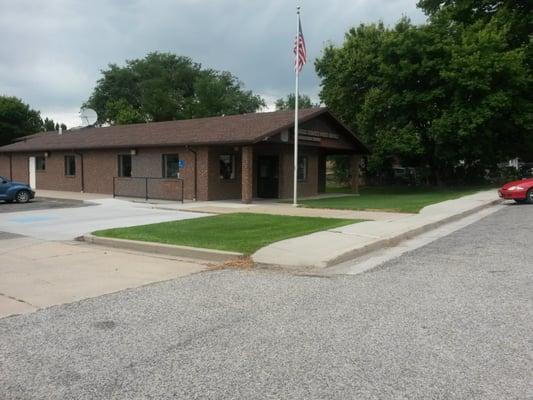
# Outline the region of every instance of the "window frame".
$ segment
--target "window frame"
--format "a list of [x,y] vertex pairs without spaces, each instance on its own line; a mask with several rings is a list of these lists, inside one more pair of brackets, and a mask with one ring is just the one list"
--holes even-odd
[[[218,160],[219,162],[219,180],[222,181],[232,181],[236,180],[237,176],[236,171],[236,158],[235,154],[229,153],[225,153],[223,154],[219,154]],[[221,174],[222,160],[223,157],[229,157],[231,168],[232,166],[230,177],[226,178]]]
[[[35,159],[35,168],[37,172],[45,172],[46,170],[46,157],[42,156],[36,156]],[[42,161],[42,168],[39,168],[40,166],[39,160],[40,161]]]
[[[167,154],[162,154],[162,177],[166,179],[179,179],[180,177],[180,169],[179,164],[180,160],[179,155],[178,153],[165,153]],[[176,157],[177,161],[177,175],[175,176],[169,176],[168,173],[168,157]]]
[[[308,156],[306,155],[300,155],[298,156],[298,160],[297,167],[298,165],[297,176],[297,181],[300,182],[307,182],[308,176],[308,163],[309,165]],[[300,178],[300,160],[303,160],[303,174],[302,178]]]
[[[76,159],[75,155],[65,155],[64,158],[64,175],[67,177],[75,177],[76,175]],[[69,173],[69,166],[73,166],[73,173]],[[71,165],[68,160],[72,160],[73,164]]]
[[[132,172],[133,156],[130,154],[118,154],[117,159],[117,168],[118,166],[117,176],[123,178],[131,178],[132,176]],[[125,175],[124,172],[124,166],[122,160],[123,162],[124,157],[129,157],[130,161],[129,171],[129,175]]]

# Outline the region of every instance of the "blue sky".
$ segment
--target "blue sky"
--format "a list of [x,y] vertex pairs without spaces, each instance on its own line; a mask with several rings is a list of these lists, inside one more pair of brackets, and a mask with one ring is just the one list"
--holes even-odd
[[[127,59],[138,58],[151,51],[163,51],[189,56],[206,67],[230,71],[241,79],[247,88],[263,96],[270,105],[277,99],[293,91],[292,49],[295,32],[295,1],[273,0],[267,1],[251,0],[0,0],[0,94],[18,96],[45,115],[72,126],[79,124],[78,111],[81,103],[87,99],[101,72],[110,62],[121,64]],[[309,61],[302,74],[301,91],[318,100],[319,84],[312,62],[319,56],[326,43],[341,44],[345,32],[352,26],[381,20],[390,25],[406,14],[415,23],[424,23],[425,17],[416,7],[416,0],[301,0],[303,29],[308,47]]]

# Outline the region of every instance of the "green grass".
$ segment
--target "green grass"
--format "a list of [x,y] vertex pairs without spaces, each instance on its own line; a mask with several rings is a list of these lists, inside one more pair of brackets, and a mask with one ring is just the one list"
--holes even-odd
[[[444,188],[426,187],[365,187],[360,190],[360,196],[355,196],[331,197],[325,198],[299,201],[303,207],[320,208],[360,210],[375,210],[395,212],[413,213],[417,213],[423,208],[432,204],[465,196],[489,188],[485,187]],[[328,193],[347,193],[340,188],[336,188],[332,191],[328,191]]]
[[359,222],[359,220],[284,216],[263,214],[241,213],[234,213],[183,220],[124,228],[119,228],[93,232],[97,236],[161,243],[240,252],[246,254],[250,254],[262,247],[274,242],[316,232]]

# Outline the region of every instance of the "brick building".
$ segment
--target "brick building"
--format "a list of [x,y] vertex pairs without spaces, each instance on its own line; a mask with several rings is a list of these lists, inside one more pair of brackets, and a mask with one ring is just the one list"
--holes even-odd
[[[34,134],[0,148],[0,175],[16,181],[29,183],[35,188],[40,189],[112,194],[167,199],[187,199],[206,200],[239,199],[248,203],[254,198],[291,198],[293,188],[293,139],[294,115],[292,111],[275,112],[95,128],[86,128],[59,133],[53,132]],[[325,191],[326,177],[326,156],[334,154],[351,155],[352,185],[355,190],[358,186],[360,156],[368,151],[357,137],[324,107],[300,110],[300,123],[298,185],[299,196],[311,196]]]

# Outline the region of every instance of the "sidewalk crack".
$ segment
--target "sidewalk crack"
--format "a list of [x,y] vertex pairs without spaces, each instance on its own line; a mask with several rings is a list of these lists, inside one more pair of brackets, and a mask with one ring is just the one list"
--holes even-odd
[[38,309],[38,307],[22,299],[17,298],[13,296],[8,295],[0,292],[0,296],[6,297],[7,298],[18,302],[23,303],[32,307],[36,309]]

